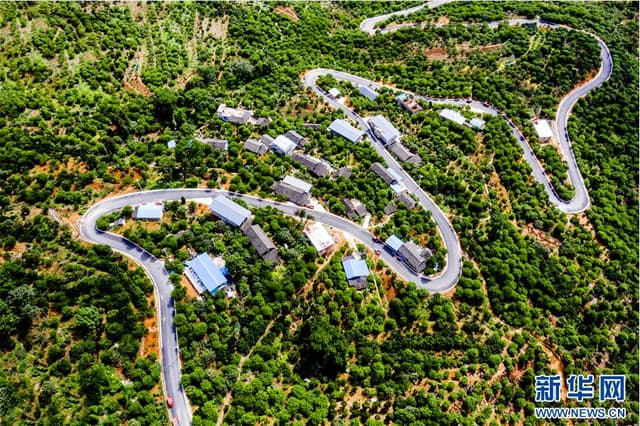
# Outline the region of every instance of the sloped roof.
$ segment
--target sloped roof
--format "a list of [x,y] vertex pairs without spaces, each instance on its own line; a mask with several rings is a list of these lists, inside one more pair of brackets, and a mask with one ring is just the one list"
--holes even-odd
[[364,132],[357,128],[350,125],[346,120],[340,119],[336,119],[328,126],[328,130],[332,131],[334,133],[343,137],[352,142],[356,142],[363,136]]
[[400,238],[395,235],[391,235],[385,242],[385,245],[392,249],[392,250],[397,251],[401,248],[404,243]]
[[349,280],[360,277],[365,277],[369,275],[369,270],[367,265],[365,261],[361,259],[356,259],[352,257],[347,257],[342,260],[342,264],[347,278]]
[[148,220],[161,220],[163,213],[163,204],[161,203],[159,204],[154,203],[150,204],[144,204],[140,205],[136,208],[135,215],[135,219]]
[[302,180],[289,175],[288,175],[281,181],[287,184],[297,188],[307,193],[311,191],[312,187],[312,185]]
[[219,196],[214,198],[210,206],[213,214],[226,222],[237,227],[243,224],[246,219],[251,215],[251,212],[247,209],[227,198],[223,196]]
[[207,253],[202,253],[190,261],[186,261],[186,265],[190,268],[197,278],[212,295],[223,286],[227,284],[227,279],[215,265]]
[[382,115],[376,115],[370,119],[369,123],[379,132],[382,139],[387,143],[400,136],[400,132]]
[[466,121],[466,120],[459,112],[449,109],[442,109],[439,113],[440,116],[444,118],[452,121],[457,123],[458,124],[463,125]]
[[291,153],[296,147],[296,143],[284,135],[278,135],[272,143],[271,147],[282,153],[287,154]]
[[262,143],[255,139],[247,139],[245,142],[243,147],[249,151],[258,154],[263,154],[267,151],[268,147]]
[[365,85],[359,85],[358,88],[361,94],[366,97],[370,100],[374,101],[379,95],[380,94],[371,88]]
[[253,225],[247,229],[246,234],[252,244],[256,249],[259,255],[263,255],[271,250],[276,249],[276,247],[272,240],[269,238],[259,225]]

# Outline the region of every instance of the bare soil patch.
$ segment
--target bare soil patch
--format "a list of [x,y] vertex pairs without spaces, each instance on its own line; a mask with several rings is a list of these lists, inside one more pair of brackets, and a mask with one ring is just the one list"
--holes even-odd
[[280,14],[289,18],[294,21],[298,21],[299,19],[295,11],[292,7],[286,6],[279,6],[274,9],[274,12]]

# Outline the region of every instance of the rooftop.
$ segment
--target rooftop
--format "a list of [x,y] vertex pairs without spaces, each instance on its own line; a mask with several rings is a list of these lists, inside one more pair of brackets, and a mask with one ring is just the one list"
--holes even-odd
[[162,219],[163,211],[163,203],[153,203],[149,204],[145,203],[137,207],[135,211],[135,219],[144,220],[158,220]]
[[280,135],[275,138],[271,144],[271,148],[281,153],[286,154],[290,154],[296,147],[296,143],[284,135]]
[[314,247],[319,253],[321,253],[334,245],[333,239],[323,224],[316,222],[304,229],[305,236],[306,235]]
[[265,153],[269,149],[266,145],[255,139],[247,139],[244,144],[243,147],[247,150],[249,151],[260,155]]
[[385,242],[385,245],[391,249],[395,252],[397,252],[404,243],[401,239],[394,234],[395,235],[391,235]]
[[310,192],[312,188],[312,185],[302,180],[289,175],[285,177],[282,181],[283,182],[287,184],[297,188],[303,191],[304,192]]
[[440,116],[444,118],[452,121],[457,123],[457,124],[461,125],[465,124],[466,120],[459,112],[449,109],[442,109],[439,113]]
[[470,120],[470,125],[475,128],[479,129],[483,129],[485,125],[485,121],[479,118],[474,118]]
[[191,270],[192,274],[188,274],[190,279],[197,278],[198,283],[204,286],[211,294],[215,294],[220,288],[227,284],[227,279],[215,265],[210,257],[207,253],[203,253],[189,261],[185,262],[188,268]]
[[278,181],[280,182],[275,182],[272,186],[272,190],[277,194],[287,197],[288,200],[293,202],[299,205],[305,205],[309,203],[310,198],[310,194],[297,187],[293,186],[282,181]]
[[240,227],[251,214],[249,210],[229,199],[223,196],[219,196],[214,198],[210,206],[210,208],[215,216],[234,226]]
[[246,234],[249,239],[251,243],[256,249],[259,255],[264,258],[270,258],[271,261],[277,259],[277,248],[273,242],[266,234],[259,225],[253,225],[247,229]]
[[395,177],[388,172],[388,169],[385,169],[380,163],[376,162],[371,165],[371,170],[384,180],[386,184],[391,184],[395,182]]
[[349,257],[345,257],[342,261],[342,263],[346,276],[348,280],[369,275],[369,270],[367,265],[365,261],[361,259],[356,259],[350,255]]
[[399,137],[400,133],[384,116],[380,115],[376,115],[369,120],[369,123],[373,128],[377,135],[382,139],[384,143],[389,143],[393,141]]
[[346,120],[340,119],[336,119],[328,126],[328,130],[338,135],[343,137],[352,142],[356,143],[363,136],[364,132],[357,128],[350,125]]
[[546,120],[538,120],[538,121],[534,123],[534,127],[539,138],[550,138],[554,136],[552,129],[548,121]]
[[380,95],[375,90],[365,85],[359,85],[358,88],[361,94],[369,99],[369,100],[373,101]]

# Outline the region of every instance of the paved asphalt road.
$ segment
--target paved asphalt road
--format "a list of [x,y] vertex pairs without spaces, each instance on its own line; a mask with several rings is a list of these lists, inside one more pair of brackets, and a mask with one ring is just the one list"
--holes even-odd
[[[533,176],[536,181],[542,184],[552,204],[561,211],[568,214],[581,212],[589,208],[590,204],[589,196],[580,171],[577,165],[567,130],[568,117],[573,107],[578,100],[609,79],[612,72],[612,58],[607,46],[600,38],[593,34],[583,30],[574,29],[565,25],[552,23],[544,20],[524,19],[513,19],[505,21],[495,21],[487,24],[489,28],[496,28],[501,22],[510,25],[536,24],[538,27],[559,28],[572,31],[578,31],[593,37],[598,43],[600,50],[601,66],[596,76],[587,82],[568,93],[559,103],[556,119],[552,126],[560,147],[562,157],[568,164],[568,178],[574,190],[574,197],[569,200],[562,200],[553,187],[541,164],[535,156],[530,146],[520,131],[507,116],[492,106],[487,106],[485,112],[494,115],[501,115],[509,123],[512,133],[523,149],[525,159],[531,167]],[[387,28],[376,29],[375,26],[393,16],[404,16],[426,7],[433,8],[457,0],[436,0],[404,10],[366,19],[360,25],[361,30],[371,35],[378,33],[389,33],[399,29],[422,25],[409,23]],[[440,99],[415,95],[418,97],[435,103],[464,105],[469,103],[463,100]],[[482,104],[474,101],[469,106],[473,109],[482,109]],[[330,70],[325,70],[328,74],[334,72]],[[373,87],[381,87],[378,83]],[[372,83],[365,80],[365,84]],[[439,27],[447,24],[438,24]]]
[[84,214],[80,222],[80,235],[86,241],[97,244],[105,244],[133,259],[144,268],[154,284],[160,325],[159,330],[164,393],[173,398],[173,406],[170,411],[172,417],[178,419],[181,425],[191,424],[191,409],[187,398],[181,385],[181,370],[177,332],[174,323],[175,309],[171,294],[173,287],[163,263],[151,254],[122,236],[98,230],[95,223],[101,216],[120,209],[125,206],[161,201],[180,200],[183,196],[186,200],[208,198],[223,195],[244,200],[249,205],[261,208],[269,206],[291,216],[297,216],[304,210],[309,218],[353,235],[357,239],[372,250],[381,250],[380,256],[402,279],[415,282],[417,286],[433,292],[443,291],[454,286],[457,281],[457,276],[446,273],[431,281],[427,281],[407,268],[406,265],[384,250],[382,244],[373,241],[373,235],[357,224],[339,216],[326,212],[322,212],[288,203],[283,203],[221,190],[205,189],[166,189],[162,190],[144,191],[106,199],[95,204]]
[[[158,310],[163,384],[165,395],[172,397],[174,402],[170,412],[171,417],[177,419],[181,425],[190,425],[192,417],[191,408],[181,384],[181,370],[177,332],[174,323],[175,308],[171,297],[172,285],[162,261],[121,236],[97,230],[95,224],[99,217],[128,205],[174,200],[211,198],[220,194],[243,199],[250,205],[258,207],[271,206],[288,215],[297,216],[303,209],[310,218],[351,234],[371,249],[381,249],[383,245],[373,242],[371,234],[357,224],[330,213],[317,211],[293,205],[220,190],[202,189],[168,189],[134,193],[104,200],[91,207],[80,221],[80,233],[82,238],[95,244],[105,244],[133,259],[143,267],[154,283]],[[306,73],[302,81],[328,103],[342,110],[365,130],[375,149],[395,171],[403,177],[406,186],[418,199],[423,208],[430,211],[447,249],[447,266],[438,276],[426,279],[412,272],[401,262],[382,249],[381,256],[387,264],[403,278],[414,282],[420,287],[433,292],[444,291],[454,287],[460,275],[462,259],[459,241],[450,223],[442,211],[402,168],[399,164],[382,146],[370,132],[366,122],[352,111],[332,99],[314,83],[318,76],[330,74],[338,79],[350,81],[354,84],[364,84],[379,89],[380,84],[346,73],[333,70],[315,69]],[[568,201],[560,200],[541,167],[521,133],[504,114],[492,107],[474,101],[470,103],[465,100],[422,98],[437,103],[467,105],[480,112],[493,115],[502,115],[512,128],[513,133],[523,148],[525,158],[533,168],[534,178],[543,184],[552,202],[563,212],[576,213],[589,207],[589,199],[572,151],[566,128],[569,113],[577,100],[608,79],[612,70],[612,60],[608,49],[602,40],[589,33],[600,44],[602,65],[596,77],[568,94],[560,103],[554,128],[559,140],[564,158],[568,159],[570,179],[576,191],[575,197]],[[432,8],[454,0],[437,0],[402,11],[363,20],[360,28],[370,34],[376,34],[375,25],[393,15],[406,15],[425,7]],[[510,20],[511,25],[534,23],[540,26],[571,28],[542,21]]]

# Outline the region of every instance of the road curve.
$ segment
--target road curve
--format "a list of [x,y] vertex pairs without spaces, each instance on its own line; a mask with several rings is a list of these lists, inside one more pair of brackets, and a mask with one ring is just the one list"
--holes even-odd
[[[204,189],[165,189],[139,192],[106,199],[95,204],[85,213],[79,223],[81,238],[91,243],[108,245],[141,265],[153,282],[156,295],[161,353],[163,392],[174,399],[169,415],[183,425],[191,424],[192,414],[188,399],[181,385],[181,369],[177,331],[174,324],[175,308],[171,294],[173,287],[163,263],[148,252],[121,236],[107,232],[99,231],[96,227],[96,221],[102,216],[126,206],[147,202],[210,198],[220,195],[243,199],[247,204],[257,207],[272,207],[287,215],[298,216],[302,210],[312,219],[351,234],[371,249],[381,249],[381,245],[373,241],[371,234],[359,225],[334,214],[222,190]],[[331,74],[338,79],[350,81],[354,84],[366,84],[379,89],[383,85],[344,72],[316,68],[306,73],[303,79],[304,83],[331,105],[342,110],[365,130],[374,147],[390,166],[403,177],[407,187],[418,199],[423,208],[430,211],[447,250],[447,264],[444,270],[437,276],[426,279],[412,272],[401,262],[383,250],[380,256],[403,279],[415,282],[417,286],[432,292],[442,292],[455,287],[461,272],[462,258],[459,240],[446,216],[433,201],[375,138],[364,120],[354,112],[332,99],[314,83],[319,76]],[[554,126],[564,158],[569,162],[569,178],[577,193],[572,200],[564,201],[559,198],[522,134],[505,114],[493,107],[474,101],[470,104],[465,100],[431,98],[422,96],[426,100],[436,103],[467,105],[483,113],[502,116],[509,124],[514,135],[523,148],[525,158],[531,165],[535,179],[543,184],[552,202],[564,213],[576,213],[589,207],[589,199],[571,147],[566,128],[569,114],[576,101],[606,81],[611,76],[612,62],[610,53],[604,42],[595,35],[582,31],[596,38],[601,49],[601,66],[597,75],[587,83],[573,90],[561,100]],[[372,35],[376,33],[375,25],[394,15],[406,15],[426,7],[432,8],[455,0],[436,0],[426,4],[364,20],[359,28]],[[516,25],[535,23],[539,26],[571,28],[538,20],[511,20],[509,24]]]
[[439,292],[451,289],[457,282],[460,268],[449,268],[437,277],[430,280],[426,280],[406,267],[406,265],[384,250],[382,244],[375,242],[372,234],[358,224],[331,213],[318,211],[295,205],[222,190],[210,189],[163,189],[157,190],[143,191],[105,199],[93,205],[82,217],[79,223],[80,235],[82,239],[95,244],[104,244],[134,260],[143,267],[153,282],[156,294],[159,325],[163,387],[165,395],[173,397],[173,406],[170,410],[171,417],[177,419],[181,425],[191,424],[192,413],[187,397],[181,385],[181,369],[177,331],[174,324],[175,308],[171,294],[173,287],[163,263],[150,253],[123,237],[112,233],[98,230],[95,223],[100,217],[129,205],[166,201],[212,198],[219,195],[242,199],[249,205],[260,208],[272,207],[287,215],[298,216],[302,210],[311,219],[351,234],[372,250],[381,249],[380,257],[403,279],[415,282],[418,287],[433,292]]
[[[595,38],[600,48],[600,55],[601,63],[598,73],[591,79],[580,86],[575,88],[562,98],[558,106],[556,117],[552,127],[559,143],[561,154],[564,160],[568,165],[568,178],[574,190],[574,197],[569,200],[564,200],[558,195],[549,178],[522,133],[506,115],[493,106],[489,106],[487,112],[493,115],[501,115],[508,123],[514,136],[523,149],[525,159],[531,167],[534,179],[543,186],[551,203],[561,211],[567,214],[578,213],[590,208],[590,199],[581,173],[577,165],[567,130],[568,117],[575,103],[594,89],[600,86],[610,78],[613,66],[611,54],[603,40],[593,33],[539,19],[512,19],[504,21],[495,21],[486,23],[489,28],[495,28],[502,22],[512,25],[534,24],[539,27],[552,28],[561,28],[567,30],[581,32]],[[433,8],[457,0],[436,0],[418,6],[366,19],[360,25],[361,30],[371,35],[378,33],[388,33],[409,27],[422,27],[424,24],[403,24],[390,28],[376,29],[377,24],[384,21],[393,16],[404,16],[426,7]],[[453,104],[467,104],[462,100],[439,99],[422,96],[417,96],[434,103]],[[472,107],[478,107],[479,102],[472,102]],[[434,26],[440,27],[448,24],[438,24]],[[461,24],[465,25],[484,25],[482,24]]]

